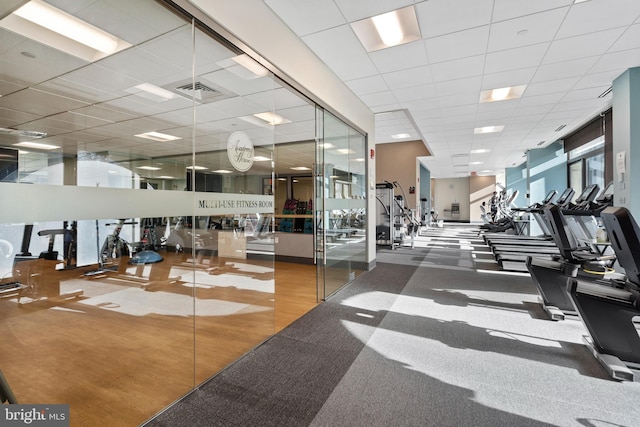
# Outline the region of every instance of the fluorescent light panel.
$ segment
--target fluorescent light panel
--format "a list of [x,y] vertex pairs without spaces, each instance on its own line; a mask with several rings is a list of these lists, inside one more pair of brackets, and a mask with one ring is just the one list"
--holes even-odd
[[133,135],[140,138],[148,139],[156,141],[163,142],[173,141],[181,139],[180,137],[175,136],[161,133],[157,132],[147,132],[145,133]]
[[18,143],[12,145],[15,145],[13,146],[24,147],[39,149],[50,150],[61,148],[60,146],[53,145],[49,144],[34,142],[22,142]]
[[229,174],[233,172],[228,170],[218,169],[220,170],[214,170],[211,172],[223,174]]
[[140,166],[135,168],[140,169],[151,171],[155,171],[160,170],[162,169],[160,167],[146,166]]
[[255,161],[269,161],[272,159],[264,156],[256,156],[252,159]]
[[110,55],[131,46],[129,43],[40,0],[32,0],[0,21],[0,26],[21,35],[72,55],[83,59],[92,62]]
[[186,169],[193,170],[205,170],[209,169],[207,167],[199,166],[195,165],[197,166],[187,166]]
[[[154,100],[159,101],[165,101],[171,99],[177,98],[178,95],[170,91],[150,83],[142,83],[131,88],[126,91],[133,93],[136,93],[141,96]],[[139,89],[139,90],[144,92],[144,94],[140,94],[140,92],[136,92],[135,89]]]
[[253,116],[262,120],[273,126],[274,126],[286,123],[290,123],[291,121],[279,115],[272,112],[266,112],[262,113],[258,113],[253,115]]
[[505,87],[492,89],[481,91],[479,103],[490,102],[508,100],[521,98],[527,86],[528,85],[518,85],[520,86]]
[[422,39],[414,7],[409,6],[400,9],[351,23],[352,28],[367,51],[370,52],[403,44]]
[[308,167],[303,166],[300,166],[296,167],[290,167],[290,169],[298,171],[307,171],[312,170]]
[[479,127],[474,129],[474,134],[482,134],[500,132],[504,129],[504,125],[500,125],[498,126],[491,126]]
[[411,135],[407,133],[401,133],[397,134],[394,134],[390,136],[394,139],[398,139],[409,138]]

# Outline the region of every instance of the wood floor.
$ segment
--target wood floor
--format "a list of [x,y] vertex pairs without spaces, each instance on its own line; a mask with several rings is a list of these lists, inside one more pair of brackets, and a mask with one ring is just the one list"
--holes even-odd
[[[275,273],[270,262],[206,260],[193,269],[188,258],[170,257],[154,269],[150,266],[122,268],[118,271],[87,277],[81,269],[53,272],[39,277],[41,282],[32,300],[26,295],[18,305],[17,298],[0,298],[0,323],[3,327],[0,350],[0,366],[20,403],[48,404],[63,403],[70,404],[72,426],[134,426],[140,424],[251,349],[316,306],[316,285],[315,266],[276,262]],[[69,292],[82,289],[82,296],[56,301],[52,294]],[[41,280],[45,277],[54,277],[53,281]],[[49,299],[39,299],[44,294],[49,294]]]

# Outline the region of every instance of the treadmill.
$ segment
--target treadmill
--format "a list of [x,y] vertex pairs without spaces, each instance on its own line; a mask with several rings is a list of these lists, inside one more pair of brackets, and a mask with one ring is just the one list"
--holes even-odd
[[[512,243],[492,245],[492,249],[498,262],[504,270],[524,271],[528,270],[524,264],[529,255],[544,258],[560,254],[555,238],[553,242],[543,242],[539,245],[529,246],[522,245],[515,241]],[[586,187],[576,201],[567,205],[575,209],[592,206],[590,204],[598,194],[599,188],[598,184],[593,184]]]
[[597,359],[614,379],[625,381],[640,381],[640,337],[634,321],[640,314],[640,228],[629,211],[623,207],[608,207],[600,214],[606,229],[619,266],[624,269],[625,275],[623,279],[615,279],[591,281],[579,277],[570,279],[568,285],[570,296],[589,334],[584,337],[587,345]]
[[502,233],[485,233],[484,237],[488,245],[497,244],[509,244],[513,243],[522,244],[530,244],[535,245],[536,242],[552,241],[551,234],[542,216],[542,210],[548,203],[553,203],[562,207],[567,206],[574,194],[574,190],[567,187],[555,202],[553,200],[558,191],[554,190],[550,191],[542,201],[534,204],[526,208],[521,208],[517,210],[526,212],[532,215],[542,230],[542,235],[535,236],[517,235]]
[[531,256],[527,257],[526,266],[539,292],[541,305],[552,320],[564,320],[566,315],[578,315],[566,288],[568,279],[574,277],[583,277],[593,280],[601,278],[603,273],[610,271],[615,259],[614,255],[595,251],[592,246],[579,241],[573,234],[561,209],[556,206],[550,206],[544,209],[545,216],[553,232],[553,236],[561,255],[552,260],[546,260]]

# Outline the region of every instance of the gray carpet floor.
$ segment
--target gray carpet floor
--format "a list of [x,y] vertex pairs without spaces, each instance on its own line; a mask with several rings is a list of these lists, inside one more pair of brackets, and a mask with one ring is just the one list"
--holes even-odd
[[379,249],[376,268],[358,277],[345,288],[147,423],[151,426],[588,426],[640,426],[640,383],[612,381],[581,341],[586,330],[578,319],[552,323],[538,304],[536,288],[528,274],[508,274],[497,269],[476,230],[467,225],[425,230],[411,248]]

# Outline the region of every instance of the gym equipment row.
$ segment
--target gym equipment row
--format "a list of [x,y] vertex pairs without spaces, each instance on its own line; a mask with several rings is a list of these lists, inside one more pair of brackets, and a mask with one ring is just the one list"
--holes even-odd
[[576,201],[564,207],[549,202],[541,208],[540,212],[553,243],[558,248],[558,254],[546,258],[535,252],[528,255],[525,264],[538,291],[541,305],[551,320],[560,321],[567,319],[579,320],[583,323],[587,332],[584,336],[584,343],[613,379],[623,381],[640,381],[640,336],[637,331],[635,319],[640,317],[640,229],[632,215],[625,207],[613,207],[613,191],[611,183],[594,199],[599,190],[598,186],[587,186]]

